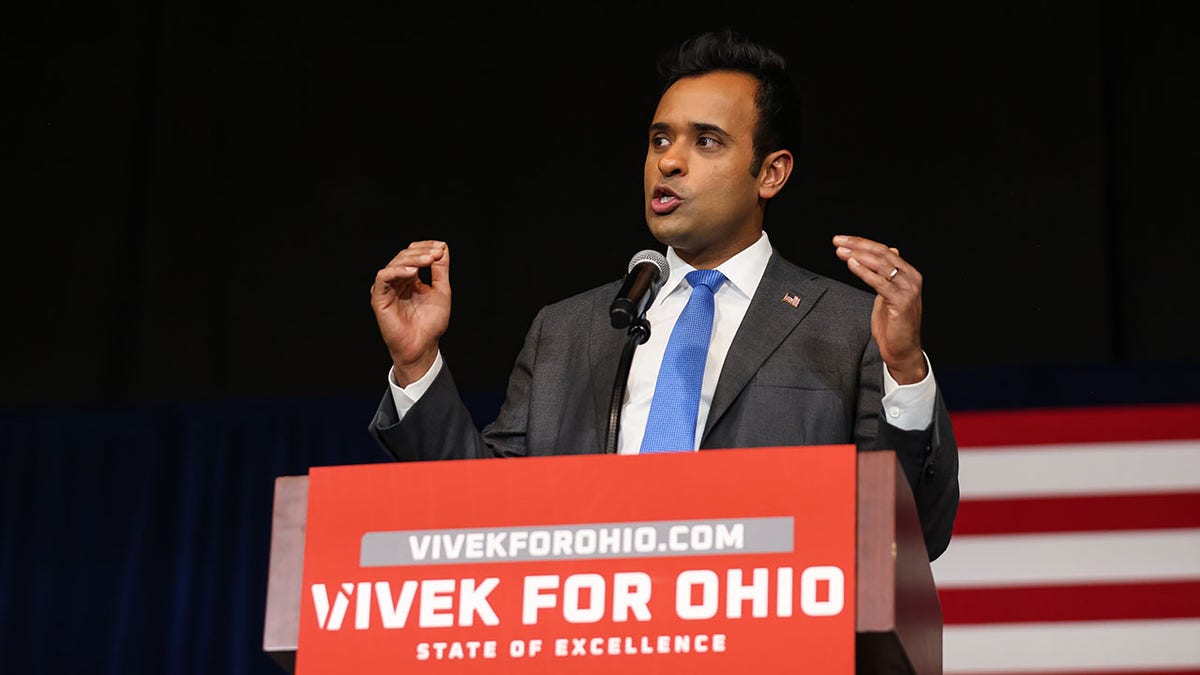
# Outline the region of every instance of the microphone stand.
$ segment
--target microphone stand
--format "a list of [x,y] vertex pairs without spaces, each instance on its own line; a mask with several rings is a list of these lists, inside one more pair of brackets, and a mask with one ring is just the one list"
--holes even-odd
[[650,324],[643,318],[639,318],[631,323],[628,328],[626,340],[619,364],[610,405],[609,419],[606,438],[605,454],[616,454],[621,413],[633,354],[637,346],[646,342],[650,336]]

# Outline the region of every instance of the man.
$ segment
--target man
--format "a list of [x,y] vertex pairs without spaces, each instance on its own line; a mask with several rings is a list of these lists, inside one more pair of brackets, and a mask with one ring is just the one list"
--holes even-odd
[[[730,31],[700,35],[680,46],[660,67],[667,81],[650,125],[644,175],[645,219],[654,237],[665,246],[671,273],[645,316],[653,327],[650,339],[633,354],[617,450],[623,455],[650,451],[855,443],[860,451],[895,449],[913,490],[931,561],[947,547],[958,505],[957,450],[948,414],[920,343],[921,275],[892,248],[856,236],[833,236],[834,252],[875,294],[800,269],[773,251],[764,228],[765,207],[784,187],[793,171],[792,138],[799,100],[781,56]],[[376,275],[371,303],[393,362],[388,389],[369,430],[397,461],[604,452],[611,393],[626,333],[612,328],[608,313],[621,279],[543,308],[536,317],[515,364],[498,419],[478,431],[437,348],[450,317],[449,248],[443,241],[418,241],[408,246]],[[657,429],[660,365],[675,358],[670,343],[677,322],[683,339],[711,330],[711,338],[701,337],[702,383],[689,413],[666,424],[686,440],[662,441]],[[712,282],[712,316],[698,332],[685,303]],[[417,276],[421,267],[431,270],[428,285]]]

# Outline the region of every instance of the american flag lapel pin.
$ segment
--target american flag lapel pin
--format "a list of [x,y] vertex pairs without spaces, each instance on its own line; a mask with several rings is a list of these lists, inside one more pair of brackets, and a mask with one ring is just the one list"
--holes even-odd
[[782,301],[788,304],[794,308],[798,308],[800,301],[800,297],[793,291],[789,290],[782,298]]

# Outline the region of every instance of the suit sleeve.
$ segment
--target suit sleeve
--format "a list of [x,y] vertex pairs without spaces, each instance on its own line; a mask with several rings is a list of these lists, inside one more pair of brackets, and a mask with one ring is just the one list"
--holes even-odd
[[386,391],[368,430],[387,454],[397,461],[413,461],[522,456],[526,454],[527,425],[532,375],[542,323],[540,312],[528,333],[510,377],[504,403],[497,418],[480,431],[465,404],[451,374],[449,365],[445,364],[430,387],[400,421],[390,390]]
[[398,419],[391,391],[387,390],[368,428],[370,433],[389,456],[398,461],[411,461],[477,458],[491,456],[491,452],[484,442],[454,383],[450,369],[447,364],[436,377],[429,389],[413,406],[402,420]]
[[882,409],[883,365],[877,346],[872,339],[863,354],[860,372],[859,391],[855,429],[855,441],[860,451],[894,449],[911,489],[922,526],[928,554],[932,562],[948,548],[959,503],[958,466],[958,450],[949,415],[939,388],[937,393],[932,422],[927,429],[911,431],[902,430],[888,423]]

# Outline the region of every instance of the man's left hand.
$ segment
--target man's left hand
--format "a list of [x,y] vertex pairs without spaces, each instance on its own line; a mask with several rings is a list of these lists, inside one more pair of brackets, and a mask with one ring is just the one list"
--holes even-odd
[[849,270],[876,291],[871,323],[872,334],[891,375],[900,384],[909,384],[921,381],[928,373],[920,339],[922,278],[919,272],[901,257],[898,250],[868,239],[854,236],[838,235],[833,238],[837,256],[847,263]]

